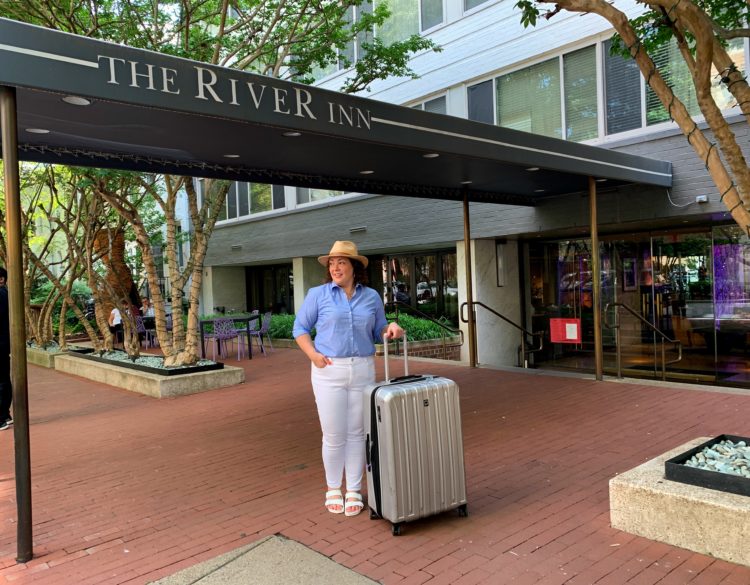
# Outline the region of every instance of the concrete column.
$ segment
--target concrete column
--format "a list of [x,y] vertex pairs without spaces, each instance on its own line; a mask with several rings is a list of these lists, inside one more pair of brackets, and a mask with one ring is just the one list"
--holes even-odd
[[242,312],[262,307],[247,307],[247,298],[245,268],[244,266],[234,266],[230,267],[222,266],[214,266],[212,269],[212,298],[213,304],[204,307],[204,312],[214,312],[214,307],[223,306],[227,311]]
[[293,259],[292,265],[294,284],[294,305],[297,310],[301,307],[305,296],[308,290],[313,287],[322,284],[325,278],[325,268],[318,262],[316,257],[297,257]]
[[213,267],[204,267],[203,272],[203,279],[201,288],[200,309],[200,314],[205,315],[213,313],[214,302],[213,293]]
[[[517,242],[511,240],[500,246],[500,250],[503,270],[502,279],[503,286],[498,286],[497,272],[498,268],[496,242],[492,240],[472,240],[472,262],[473,292],[475,301],[482,302],[521,326],[521,304],[522,300],[520,292]],[[481,307],[476,308],[477,326],[477,358],[480,365],[517,366],[517,351],[521,341],[521,332]],[[459,268],[459,304],[466,302],[466,273],[462,269],[465,257],[463,240],[456,244],[457,252],[457,264]],[[469,356],[468,344],[464,343],[461,352],[461,361],[468,361]],[[465,336],[469,331],[466,323],[460,324]]]
[[[493,240],[474,240],[474,258],[475,297],[519,326],[524,326],[521,322],[521,293],[519,281],[518,248],[516,241],[509,241],[499,245]],[[477,311],[478,361],[483,364],[501,366],[516,366],[518,349],[521,342],[521,331],[508,324],[480,307]],[[502,286],[498,286],[498,270],[501,270],[500,279]]]
[[[467,275],[464,268],[465,264],[465,249],[464,240],[456,241],[457,282],[458,290],[458,300],[459,312],[463,303],[467,302]],[[463,333],[464,342],[461,348],[461,352],[460,357],[461,361],[468,363],[470,358],[468,342],[469,336],[468,324],[462,321],[459,313],[459,327]],[[468,309],[463,310],[467,313]]]

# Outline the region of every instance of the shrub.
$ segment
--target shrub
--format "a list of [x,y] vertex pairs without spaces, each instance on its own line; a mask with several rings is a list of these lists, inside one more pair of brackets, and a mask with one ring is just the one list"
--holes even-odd
[[[40,304],[46,301],[54,286],[47,278],[40,278],[32,287],[30,295],[30,300],[31,304]],[[87,285],[79,281],[75,281],[70,295],[78,301],[80,308],[85,311],[84,305],[86,300],[91,296],[91,292]],[[69,334],[83,332],[84,330],[83,325],[79,323],[78,319],[73,310],[68,307],[66,311],[66,332]],[[59,331],[59,319],[60,309],[62,305],[62,298],[58,298],[51,314],[53,328],[53,332],[56,336]]]
[[[405,331],[409,341],[420,341],[436,339],[441,339],[444,335],[449,336],[452,334],[430,320],[420,318],[409,315],[402,312],[398,316],[398,323]],[[441,319],[439,320],[452,330],[455,329],[447,319]],[[388,314],[387,316],[389,321],[395,320],[396,314]]]
[[[418,341],[434,339],[441,339],[444,333],[448,335],[450,334],[436,324],[428,320],[423,319],[400,313],[398,322],[406,330],[409,341]],[[270,334],[272,338],[283,339],[292,339],[292,331],[295,316],[291,314],[281,314],[277,315],[273,315],[270,328]],[[386,315],[390,321],[395,320],[395,314]],[[446,325],[453,328],[450,323],[446,321]],[[314,339],[314,330],[312,336]]]
[[273,314],[271,320],[269,331],[271,338],[284,339],[293,339],[292,331],[295,315],[291,314]]

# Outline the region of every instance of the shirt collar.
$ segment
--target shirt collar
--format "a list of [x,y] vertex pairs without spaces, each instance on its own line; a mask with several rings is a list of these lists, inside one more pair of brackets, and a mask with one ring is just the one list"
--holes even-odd
[[[330,287],[330,290],[334,290],[343,291],[343,289],[332,281],[328,283]],[[359,290],[362,286],[362,284],[361,283],[357,283],[356,285],[355,283],[355,292]]]

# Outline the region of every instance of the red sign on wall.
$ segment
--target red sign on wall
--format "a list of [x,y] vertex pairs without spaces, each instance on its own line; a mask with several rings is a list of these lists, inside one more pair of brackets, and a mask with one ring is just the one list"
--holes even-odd
[[556,343],[581,343],[581,320],[576,318],[550,318],[550,341]]

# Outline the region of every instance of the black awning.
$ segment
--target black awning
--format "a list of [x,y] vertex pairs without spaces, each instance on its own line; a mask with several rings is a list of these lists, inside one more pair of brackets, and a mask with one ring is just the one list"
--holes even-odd
[[470,200],[529,205],[546,196],[586,191],[589,175],[606,182],[607,187],[631,183],[669,187],[672,181],[670,163],[431,113],[81,37],[0,18],[0,84],[17,87],[19,156],[22,160],[335,189],[349,191],[460,200],[468,190]]

